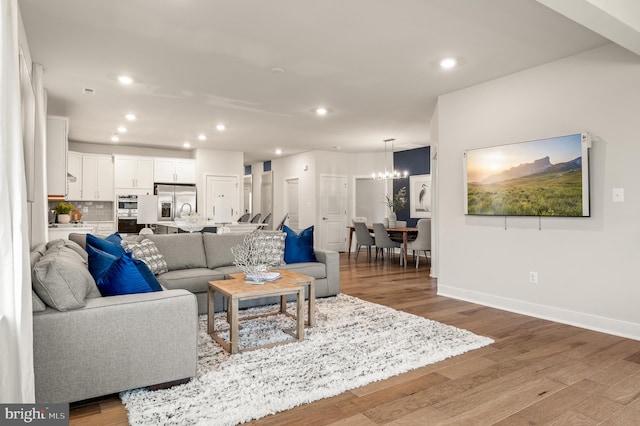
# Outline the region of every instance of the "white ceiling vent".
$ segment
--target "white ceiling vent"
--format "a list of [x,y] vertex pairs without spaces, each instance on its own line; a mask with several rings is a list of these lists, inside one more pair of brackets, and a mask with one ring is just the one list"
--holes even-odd
[[95,90],[91,88],[83,88],[82,91],[83,94],[88,95],[95,95]]

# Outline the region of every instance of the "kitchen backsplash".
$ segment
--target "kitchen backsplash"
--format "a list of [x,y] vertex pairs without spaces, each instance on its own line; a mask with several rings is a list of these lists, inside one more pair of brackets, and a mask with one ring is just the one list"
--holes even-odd
[[[76,201],[70,200],[66,202],[72,203],[75,209],[79,209],[83,213],[82,221],[114,221],[114,206],[113,202],[107,201]],[[58,203],[58,201],[49,201],[49,209],[53,209]]]

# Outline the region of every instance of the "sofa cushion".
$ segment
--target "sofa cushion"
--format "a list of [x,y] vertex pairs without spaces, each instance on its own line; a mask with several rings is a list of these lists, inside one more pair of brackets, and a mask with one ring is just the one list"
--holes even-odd
[[168,271],[167,263],[163,255],[159,253],[158,249],[154,242],[148,239],[146,239],[140,242],[137,242],[122,240],[121,243],[126,252],[131,252],[133,257],[142,261],[146,264],[154,275],[157,275]]
[[32,311],[35,312],[41,312],[46,310],[46,306],[44,302],[38,296],[32,288]]
[[60,311],[84,307],[86,298],[99,297],[100,295],[95,282],[81,256],[73,250],[63,245],[50,248],[35,265],[32,271],[32,278],[33,288],[39,297],[49,306]]
[[224,274],[220,272],[211,270],[207,268],[191,268],[193,269],[175,270],[157,276],[157,279],[162,285],[168,289],[185,289],[193,293],[199,293],[207,291],[209,281],[224,279]]
[[283,230],[286,234],[284,259],[287,264],[303,262],[315,262],[316,258],[314,253],[313,242],[313,238],[314,226],[305,229],[298,234],[288,226],[284,225]]
[[123,253],[97,281],[97,285],[100,291],[103,296],[110,296],[161,291],[163,290],[160,285],[145,263],[137,259],[133,259],[131,253]]
[[51,241],[46,244],[46,248],[49,249],[52,247],[54,247],[62,245],[67,247],[73,250],[80,255],[83,259],[86,264],[88,261],[88,256],[86,251],[80,245],[75,242],[70,240],[60,239],[56,239]]
[[146,235],[146,238],[154,242],[157,246],[158,250],[165,258],[169,271],[193,268],[205,268],[207,267],[202,235],[199,231],[192,233],[166,234],[154,234]]
[[235,234],[231,233],[221,234],[217,234],[205,232],[202,236],[206,255],[207,267],[211,269],[217,268],[221,266],[228,266],[234,264],[234,257],[230,248],[243,244],[244,238],[246,234]]
[[273,269],[287,270],[312,277],[317,279],[326,278],[326,265],[322,263],[318,262],[300,262],[298,263],[294,263],[278,266],[280,267],[274,267]]

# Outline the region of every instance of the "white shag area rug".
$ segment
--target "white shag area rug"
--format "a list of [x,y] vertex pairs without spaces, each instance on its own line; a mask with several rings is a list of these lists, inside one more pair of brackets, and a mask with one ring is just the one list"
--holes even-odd
[[[233,425],[259,418],[303,404],[336,395],[372,382],[382,380],[493,343],[492,339],[475,335],[471,332],[345,295],[341,294],[335,297],[316,300],[316,327],[305,327],[305,341],[231,355],[214,342],[206,332],[206,314],[200,317],[197,377],[188,383],[164,390],[150,391],[143,388],[121,393],[121,398],[128,411],[129,421],[132,425]],[[295,327],[295,321],[283,314],[241,322],[240,348],[293,338],[280,330]],[[271,310],[278,310],[275,306],[250,309],[240,313],[241,317]],[[221,322],[226,318],[224,314],[219,314]]]

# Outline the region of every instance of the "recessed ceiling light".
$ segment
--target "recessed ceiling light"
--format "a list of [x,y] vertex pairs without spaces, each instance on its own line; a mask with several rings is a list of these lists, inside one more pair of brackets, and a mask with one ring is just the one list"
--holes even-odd
[[198,139],[201,141],[203,141],[207,139],[206,135],[201,133],[201,134],[198,135]]
[[276,74],[280,74],[285,72],[285,69],[281,67],[272,67],[270,70],[270,72]]
[[133,121],[137,119],[137,116],[135,114],[131,113],[125,115],[125,118],[130,121]]
[[315,113],[318,115],[323,116],[327,114],[328,112],[328,110],[324,107],[319,107],[315,109]]
[[119,141],[119,137],[117,133],[113,133],[111,137],[111,141],[113,142],[117,142]]
[[119,133],[125,133],[127,132],[127,128],[123,126],[119,126],[117,129]]
[[224,131],[226,128],[227,127],[223,124],[219,124],[215,126],[218,131]]
[[279,149],[279,148],[275,150],[275,154],[277,155],[281,155],[283,153],[282,149]]
[[339,146],[334,146],[333,148],[337,150],[339,150],[343,147]]
[[184,142],[183,145],[184,148],[188,148],[192,146],[191,145],[189,142]]
[[134,81],[133,80],[130,76],[122,75],[120,76],[118,76],[118,80],[121,84],[125,84],[126,85],[130,84]]
[[449,69],[453,68],[457,63],[457,60],[454,58],[443,58],[439,63],[442,69]]

